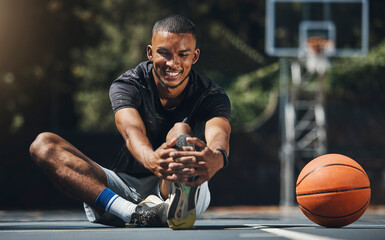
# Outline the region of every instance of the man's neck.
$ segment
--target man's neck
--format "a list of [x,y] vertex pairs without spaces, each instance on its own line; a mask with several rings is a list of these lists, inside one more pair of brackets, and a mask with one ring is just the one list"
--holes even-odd
[[158,92],[160,100],[162,104],[162,106],[168,109],[172,109],[178,106],[182,101],[185,94],[185,90],[187,85],[189,81],[189,77],[187,77],[183,83],[176,88],[169,88],[164,86],[159,80],[154,72],[153,71],[153,75]]

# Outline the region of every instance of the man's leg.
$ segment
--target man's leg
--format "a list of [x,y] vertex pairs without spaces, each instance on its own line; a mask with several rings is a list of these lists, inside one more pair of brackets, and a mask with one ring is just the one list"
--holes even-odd
[[[176,123],[173,127],[168,133],[167,138],[166,136],[166,141],[168,141],[174,138],[178,138],[179,136],[187,134],[187,135],[191,136],[192,134],[192,132],[190,127],[188,124],[181,122],[177,123]],[[160,186],[160,192],[163,199],[167,199],[169,194],[170,181],[169,181],[162,179],[161,178],[159,188]]]
[[105,173],[100,167],[63,138],[51,133],[41,133],[32,144],[30,148],[31,157],[34,161],[48,176],[55,185],[65,193],[70,196],[83,201],[92,206],[94,205],[94,201],[98,196],[107,186],[107,178]]
[[[189,187],[179,183],[170,183],[166,181],[162,181],[160,186],[161,186],[162,195],[170,189],[169,199],[170,205],[168,211],[168,223],[170,228],[175,229],[188,229],[192,227],[196,219],[201,213],[207,209],[210,201],[210,193],[206,181],[202,186],[196,187]],[[194,146],[186,141],[186,137],[193,135],[189,125],[185,123],[176,123],[172,129],[169,132],[167,136],[167,141],[177,137],[176,148],[181,149],[191,148],[191,150],[195,150]]]
[[[108,188],[107,176],[100,166],[86,156],[64,139],[52,133],[41,133],[32,144],[30,148],[31,157],[34,161],[48,176],[55,185],[65,193],[70,196],[79,200],[83,201],[95,209],[100,209],[99,214],[106,210],[128,222],[130,215],[135,209],[136,205],[118,196]],[[110,201],[112,199],[115,201]]]

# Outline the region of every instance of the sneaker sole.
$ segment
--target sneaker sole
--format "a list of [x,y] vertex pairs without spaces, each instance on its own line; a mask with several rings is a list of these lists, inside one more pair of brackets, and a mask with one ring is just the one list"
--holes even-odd
[[173,184],[170,202],[171,202],[167,215],[167,221],[170,228],[174,230],[183,229],[190,229],[194,224],[196,220],[196,210],[195,206],[197,191],[199,191],[199,188],[194,188],[188,187],[178,183],[171,183]]

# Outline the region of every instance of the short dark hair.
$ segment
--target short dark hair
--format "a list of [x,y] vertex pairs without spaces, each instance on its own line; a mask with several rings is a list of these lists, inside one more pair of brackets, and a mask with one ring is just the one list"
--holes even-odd
[[185,17],[180,15],[172,15],[167,17],[166,17],[157,21],[154,25],[152,32],[152,36],[158,31],[164,31],[172,33],[191,33],[195,38],[195,25],[192,21]]

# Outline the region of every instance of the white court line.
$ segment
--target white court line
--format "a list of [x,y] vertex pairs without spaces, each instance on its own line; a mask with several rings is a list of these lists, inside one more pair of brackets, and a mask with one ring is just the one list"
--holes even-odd
[[293,240],[310,240],[308,239],[315,240],[337,240],[339,239],[327,237],[316,235],[305,233],[296,232],[282,229],[274,228],[259,228],[259,230],[260,230],[271,233],[275,235]]
[[0,233],[30,233],[43,232],[41,233],[48,232],[127,232],[133,229],[136,231],[149,231],[170,230],[172,229],[160,228],[149,229],[131,228],[104,228],[94,228],[92,229],[40,229],[20,230],[0,230]]
[[259,238],[257,237],[261,238],[276,237],[276,236],[272,234],[258,233],[240,233],[239,236],[241,238]]
[[268,226],[252,224],[246,224],[246,226],[249,226],[255,229],[261,230],[275,235],[276,236],[282,237],[293,240],[310,240],[308,239],[315,240],[339,240],[341,239],[327,237],[311,234],[298,232],[286,230],[279,228],[269,228]]

